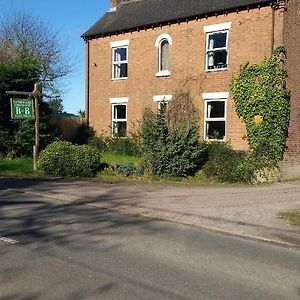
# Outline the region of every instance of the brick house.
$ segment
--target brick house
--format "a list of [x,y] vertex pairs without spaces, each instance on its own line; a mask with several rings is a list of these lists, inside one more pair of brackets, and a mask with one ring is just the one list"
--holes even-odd
[[171,101],[173,95],[179,90],[190,92],[200,113],[200,136],[205,139],[217,139],[230,142],[234,148],[244,150],[248,148],[245,126],[235,113],[234,103],[229,93],[229,84],[233,74],[238,74],[240,64],[245,62],[258,63],[266,56],[270,56],[275,46],[284,44],[287,49],[288,84],[291,91],[291,115],[289,132],[283,165],[287,176],[300,174],[300,81],[298,75],[300,71],[300,35],[296,33],[300,26],[300,0],[138,0],[111,0],[111,9],[83,35],[86,48],[86,116],[89,123],[99,134],[123,136],[130,132],[141,119],[142,113],[146,107],[156,108],[161,101]]

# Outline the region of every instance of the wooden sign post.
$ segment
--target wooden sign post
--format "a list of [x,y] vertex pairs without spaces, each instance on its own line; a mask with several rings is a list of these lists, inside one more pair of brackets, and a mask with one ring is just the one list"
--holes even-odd
[[[39,149],[39,136],[40,138],[39,131],[39,103],[42,96],[42,88],[41,84],[37,83],[35,83],[33,92],[8,91],[6,92],[8,95],[21,96],[32,96],[34,99],[35,120],[35,144],[33,147],[33,169],[35,172],[37,168],[37,164]],[[17,113],[15,114],[15,118],[18,118],[18,112],[21,112],[19,113],[20,117],[22,114],[22,120],[24,117],[24,113],[23,115],[22,110],[20,106],[18,110],[17,108]],[[10,108],[13,109],[13,107]]]

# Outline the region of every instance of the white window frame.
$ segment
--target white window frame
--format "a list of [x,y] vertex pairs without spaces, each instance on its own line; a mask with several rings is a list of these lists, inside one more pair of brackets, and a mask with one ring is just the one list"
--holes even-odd
[[[128,98],[124,97],[122,98],[110,98],[111,110],[112,121],[111,122],[112,133],[111,136],[114,137],[115,137],[114,132],[114,122],[126,122],[126,137],[127,135],[127,130],[128,120],[127,122],[128,116]],[[124,119],[115,119],[114,116],[114,107],[117,105],[122,105],[126,106],[126,118]]]
[[[206,39],[205,60],[205,71],[208,72],[220,71],[224,70],[228,70],[229,56],[228,46],[229,44],[229,34],[231,26],[231,22],[227,22],[223,23],[205,26],[203,28],[206,35]],[[208,68],[208,53],[211,52],[219,51],[221,50],[226,50],[227,53],[226,62],[227,67],[223,68],[219,68],[211,69]],[[226,33],[226,47],[216,48],[212,50],[209,50],[209,37],[214,34],[216,34],[217,33]]]
[[[129,40],[127,39],[128,40],[115,41],[110,43],[110,46],[112,50],[112,76],[111,74],[112,80],[126,80],[128,77],[128,58],[129,54],[128,52],[129,44]],[[116,65],[120,65],[123,64],[127,64],[127,77],[115,77],[115,67]],[[115,50],[121,48],[126,48],[126,60],[115,62],[114,58],[115,56]]]
[[[214,93],[203,93],[202,95],[204,102],[204,138],[205,140],[216,141],[220,141],[224,142],[226,141],[227,131],[227,105],[229,93],[227,92],[218,92]],[[207,126],[207,122],[212,122],[214,121],[224,121],[225,123],[225,134],[223,139],[209,139],[207,136],[207,131],[206,133]],[[207,115],[207,103],[212,101],[216,102],[218,101],[223,102],[225,103],[224,108],[224,117],[222,118],[208,118]]]
[[[165,77],[170,76],[170,71],[168,70],[161,70],[161,46],[163,41],[166,40],[167,40],[170,47],[172,44],[172,39],[170,35],[166,34],[162,34],[156,39],[155,46],[157,49],[158,47],[158,72],[156,73],[156,77]],[[170,55],[170,51],[169,52],[169,57]],[[168,49],[170,50],[170,48]]]
[[172,100],[172,95],[157,95],[153,96],[153,101],[157,103],[157,108],[160,109],[160,106],[162,102],[168,103],[168,102]]

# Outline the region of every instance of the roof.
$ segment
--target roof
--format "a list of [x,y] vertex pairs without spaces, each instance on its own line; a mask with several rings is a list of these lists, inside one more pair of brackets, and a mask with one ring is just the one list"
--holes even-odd
[[166,23],[179,21],[199,17],[216,13],[220,13],[237,9],[241,9],[267,5],[275,1],[273,0],[133,0],[120,4],[115,11],[109,11],[102,17],[87,31],[81,36],[85,39],[108,35],[116,33],[138,29],[156,25],[162,25]]

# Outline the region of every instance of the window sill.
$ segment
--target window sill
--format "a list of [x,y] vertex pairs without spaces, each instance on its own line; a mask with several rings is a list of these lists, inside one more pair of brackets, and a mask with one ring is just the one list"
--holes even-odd
[[114,81],[125,80],[129,78],[127,77],[123,77],[121,78],[113,78],[110,80]]
[[160,71],[155,74],[157,78],[158,77],[166,77],[170,76],[170,71],[166,71],[168,70],[164,71]]
[[211,72],[226,71],[228,71],[228,68],[218,68],[214,69],[206,69],[205,71],[210,73]]
[[204,140],[207,142],[224,142],[225,143],[226,142],[226,138],[222,139],[213,139],[205,138]]

